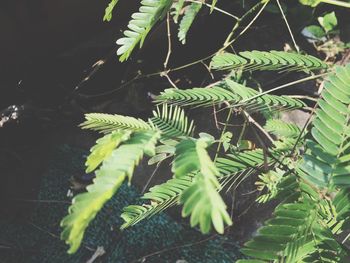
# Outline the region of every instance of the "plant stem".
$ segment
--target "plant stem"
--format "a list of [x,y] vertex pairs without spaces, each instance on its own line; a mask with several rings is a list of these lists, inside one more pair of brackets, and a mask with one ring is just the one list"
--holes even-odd
[[321,0],[321,2],[334,5],[343,7],[350,8],[350,3],[345,2],[336,0]]
[[226,119],[224,127],[221,133],[220,140],[220,141],[217,148],[216,153],[214,160],[214,162],[215,162],[218,156],[222,143],[221,139],[223,135],[226,131],[227,129],[228,123],[231,117],[233,112],[233,108],[231,108],[230,107],[229,112]]

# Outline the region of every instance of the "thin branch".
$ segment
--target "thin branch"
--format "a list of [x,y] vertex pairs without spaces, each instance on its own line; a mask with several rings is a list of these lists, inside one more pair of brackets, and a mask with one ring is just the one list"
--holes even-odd
[[263,127],[252,117],[251,116],[248,112],[244,111],[243,112],[243,113],[247,119],[249,123],[250,122],[251,123],[259,129],[272,144],[274,141],[273,139]]
[[295,40],[294,36],[290,27],[287,19],[281,5],[279,0],[276,0],[277,3],[283,18],[283,20],[284,20],[288,30],[291,37],[296,50],[297,50],[298,54],[300,51],[299,46],[297,44]]
[[222,9],[215,7],[212,6],[212,5],[205,3],[201,1],[193,0],[186,0],[186,2],[188,2],[202,4],[210,8],[212,8],[217,11],[221,13],[231,17],[235,19],[235,20],[239,20],[239,17],[232,14]]

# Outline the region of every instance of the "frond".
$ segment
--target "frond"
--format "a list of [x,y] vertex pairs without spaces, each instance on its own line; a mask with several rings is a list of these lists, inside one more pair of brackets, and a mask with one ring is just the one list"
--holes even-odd
[[342,187],[348,187],[350,184],[349,171],[350,173],[350,157],[349,153],[350,149],[350,91],[350,63],[345,67],[335,67],[335,73],[330,76],[328,81],[325,82],[324,89],[321,95],[323,97],[318,102],[319,107],[316,111],[316,117],[313,122],[313,126],[311,133],[313,140],[307,141],[307,151],[299,168],[304,171],[306,175],[305,179],[310,181],[321,187],[325,187],[332,184]]
[[338,221],[346,219],[349,219],[350,215],[350,190],[348,189],[342,189],[342,190],[338,192],[333,200],[333,204],[336,210],[337,217]]
[[[225,155],[225,157],[221,157],[217,158],[216,162],[216,166],[217,166],[222,177],[227,177],[239,173],[245,172],[252,169],[259,169],[259,167],[263,166],[265,161],[264,154],[261,149],[256,149],[256,150],[240,152],[233,152]],[[271,161],[267,159],[268,163]]]
[[112,13],[116,5],[118,4],[119,0],[111,0],[111,1],[105,10],[105,15],[104,13],[103,21],[108,21],[109,23],[112,19]]
[[195,128],[193,121],[190,122],[188,118],[185,114],[184,110],[179,107],[175,106],[169,106],[164,103],[161,108],[158,106],[156,111],[153,111],[154,118],[153,116],[149,121],[157,128],[162,131],[162,135],[168,137],[192,136]]
[[142,159],[144,154],[151,155],[155,154],[155,145],[161,134],[157,132],[134,133],[129,140],[122,144],[119,148],[115,149],[96,172],[96,177],[91,185],[87,187],[87,192],[78,195],[72,200],[72,204],[69,208],[69,214],[61,222],[61,226],[64,228],[61,237],[71,247],[67,252],[71,254],[77,251],[83,238],[85,230],[90,222],[94,219],[97,213],[103,206],[117,191],[120,186],[127,178],[131,180],[134,168]]
[[172,172],[174,173],[175,177],[180,178],[194,172],[199,172],[205,177],[215,178],[219,176],[219,172],[210,158],[206,150],[206,148],[213,143],[205,138],[194,139],[190,138],[181,141],[180,143],[176,145],[175,156],[172,167]]
[[278,137],[297,137],[299,136],[301,131],[299,127],[296,125],[292,123],[288,123],[283,121],[279,119],[268,119],[264,127],[265,130],[269,132]]
[[[174,178],[161,185],[155,186],[141,198],[148,201],[142,205],[131,205],[124,209],[122,216],[125,222],[122,227],[123,229],[136,224],[143,220],[163,211],[179,202],[179,198],[182,193],[192,185],[194,178],[193,174],[189,174],[178,178]],[[256,169],[252,161],[258,165],[263,165],[264,159],[263,154],[261,150],[254,150],[230,155],[230,159],[222,158],[217,159],[216,165],[221,174],[220,181],[221,186],[218,188],[221,189],[228,175],[232,175],[244,172],[251,169]],[[174,148],[176,144],[171,147],[165,146],[167,147],[160,146],[156,147],[156,154],[158,152],[174,154]],[[157,148],[163,147],[160,149]]]
[[180,194],[186,189],[190,187],[193,181],[193,175],[188,175],[180,178],[174,178],[167,181],[166,183],[152,187],[149,192],[141,198],[150,202],[148,204],[138,205],[130,205],[123,209],[123,213],[121,216],[125,222],[121,228],[124,229],[128,227],[136,224],[144,219],[152,216],[163,211],[168,208],[178,203]]
[[111,132],[115,130],[119,130],[142,131],[151,131],[155,129],[148,124],[148,123],[142,120],[127,116],[98,113],[91,113],[85,115],[86,121],[79,126],[83,129],[89,129],[100,132],[107,133]]
[[93,171],[107,158],[111,155],[114,149],[118,147],[121,143],[129,139],[131,134],[131,132],[127,131],[113,131],[112,133],[108,134],[97,140],[95,145],[90,150],[91,154],[87,157],[86,166],[87,166],[86,173],[89,173]]
[[303,107],[305,105],[302,101],[290,98],[286,96],[279,96],[267,94],[259,95],[259,92],[250,88],[244,86],[231,80],[227,80],[220,85],[222,86],[216,86],[208,88],[195,88],[183,90],[177,89],[167,89],[157,97],[156,101],[166,103],[184,106],[208,106],[225,102],[229,103],[231,107],[242,108],[249,112],[263,111],[268,109],[273,110],[289,110]]
[[317,58],[309,55],[303,55],[299,54],[280,51],[245,51],[238,54],[240,55],[236,55],[231,53],[222,53],[214,56],[211,62],[211,68],[218,70],[230,70],[241,69],[245,71],[268,70],[275,70],[298,71],[304,71],[308,72],[318,70],[325,69],[329,66]]
[[182,19],[180,23],[179,28],[178,37],[180,41],[184,44],[186,43],[186,40],[187,34],[195,18],[202,7],[202,4],[200,3],[191,3],[190,5],[186,7],[183,18]]
[[183,204],[182,216],[185,217],[190,216],[190,223],[192,227],[199,225],[202,233],[208,233],[213,226],[217,232],[222,234],[224,231],[224,224],[232,225],[231,219],[226,209],[226,205],[217,190],[217,186],[218,182],[212,177],[208,177],[198,174],[193,184],[180,195],[180,203]]
[[173,172],[177,178],[182,178],[182,177],[192,173],[197,173],[194,183],[180,195],[180,202],[183,206],[182,214],[184,217],[191,216],[190,222],[192,227],[199,225],[202,232],[204,233],[208,233],[213,225],[215,229],[218,233],[224,233],[224,224],[231,225],[232,223],[229,215],[226,210],[226,206],[218,192],[220,185],[217,178],[220,175],[218,171],[207,152],[206,149],[212,142],[208,137],[203,137],[196,140],[192,139],[183,140],[176,146],[175,157],[172,168]]
[[182,11],[185,4],[185,0],[179,0],[176,2],[174,2],[173,7],[174,11],[171,12],[171,13],[173,16],[174,22],[177,23],[178,23],[178,19]]
[[172,4],[173,0],[141,0],[141,6],[138,12],[133,14],[131,20],[128,25],[128,30],[124,31],[124,37],[117,40],[117,44],[121,46],[117,51],[117,55],[120,55],[120,61],[123,61],[129,58],[129,57],[136,46],[139,42],[141,47],[145,39],[149,32],[152,28],[159,20],[163,18],[170,8]]
[[[265,225],[258,230],[258,234],[252,240],[247,242],[241,251],[248,256],[254,258],[260,262],[338,262],[344,256],[344,252],[331,233],[328,228],[324,226],[318,215],[317,210],[309,201],[301,201],[300,202],[280,205],[275,210],[274,217],[266,222]],[[315,261],[311,261],[310,255],[319,257]],[[239,263],[247,263],[252,261],[246,260],[240,260]]]

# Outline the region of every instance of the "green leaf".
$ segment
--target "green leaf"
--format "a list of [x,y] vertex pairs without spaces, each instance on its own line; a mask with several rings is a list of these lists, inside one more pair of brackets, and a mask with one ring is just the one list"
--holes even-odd
[[158,106],[156,111],[153,112],[154,117],[150,118],[150,123],[157,128],[162,132],[162,136],[167,137],[175,137],[188,136],[192,136],[195,128],[194,122],[189,120],[189,119],[185,114],[184,110],[177,106],[168,106],[167,104],[163,104],[161,108]]
[[180,41],[184,44],[186,43],[186,37],[189,30],[195,18],[200,10],[202,6],[202,4],[200,3],[193,3],[186,7],[184,15],[180,23],[179,28],[178,37]]
[[309,6],[314,7],[321,3],[323,1],[319,0],[299,0],[299,1],[301,4]]
[[307,37],[315,39],[320,40],[324,37],[326,36],[326,32],[319,26],[315,25],[311,25],[304,28],[303,34]]
[[198,174],[196,179],[192,186],[187,189],[181,194],[180,198],[180,202],[183,206],[182,214],[184,217],[191,216],[190,221],[192,227],[199,225],[202,233],[208,233],[213,226],[217,232],[222,234],[224,231],[224,226],[225,224],[229,225],[233,224],[230,217],[226,210],[226,205],[217,191],[217,182],[214,181],[214,179],[206,177],[200,174]]
[[61,237],[70,247],[68,251],[71,254],[77,251],[82,241],[85,230],[101,208],[117,191],[123,182],[128,178],[130,182],[135,167],[141,160],[144,154],[155,154],[155,145],[160,136],[159,132],[139,132],[133,134],[129,140],[125,142],[111,153],[96,172],[96,177],[91,185],[87,186],[87,192],[78,195],[73,198],[72,204],[69,208],[69,214],[61,222],[62,232]]
[[330,13],[329,13],[322,17],[319,17],[318,20],[320,24],[324,29],[327,32],[334,30],[338,23],[337,18],[334,11]]
[[79,126],[83,129],[89,129],[105,133],[109,133],[116,130],[142,131],[154,131],[155,129],[150,125],[144,121],[140,119],[138,119],[131,117],[114,114],[114,115],[110,114],[96,113],[90,113],[85,115],[86,121]]
[[111,1],[105,10],[105,15],[104,13],[103,21],[107,21],[110,22],[112,18],[112,14],[113,10],[119,1],[120,0],[111,0]]
[[127,131],[115,131],[110,134],[108,134],[101,138],[97,140],[96,145],[90,149],[91,153],[87,158],[86,165],[87,166],[86,173],[89,173],[96,169],[101,163],[104,160],[111,155],[112,151],[116,148],[117,148],[119,144],[129,139],[131,134],[131,132]]
[[200,138],[198,139],[187,139],[183,140],[176,146],[175,157],[172,168],[172,170],[177,178],[181,178],[181,177],[194,172],[199,172],[205,177],[215,178],[219,173],[214,164],[211,160],[206,150],[206,149],[212,142],[205,138]]
[[172,4],[173,0],[141,0],[141,6],[138,12],[134,13],[128,25],[128,29],[124,31],[124,37],[117,40],[117,44],[121,46],[117,51],[117,53],[120,57],[120,61],[124,61],[128,59],[135,48],[139,43],[141,48],[144,41],[150,31],[157,22],[162,19],[169,10]]

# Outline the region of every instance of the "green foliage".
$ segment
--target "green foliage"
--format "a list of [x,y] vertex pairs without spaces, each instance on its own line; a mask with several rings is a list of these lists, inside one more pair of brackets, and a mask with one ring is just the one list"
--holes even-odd
[[112,13],[116,5],[118,4],[119,0],[111,0],[111,1],[105,10],[105,14],[103,18],[103,21],[107,21],[110,22],[112,18]]
[[190,187],[193,181],[193,176],[188,175],[180,178],[174,178],[167,181],[166,183],[152,187],[149,192],[145,194],[142,198],[149,201],[149,204],[137,205],[132,205],[125,207],[121,216],[125,222],[121,228],[124,229],[128,227],[136,224],[142,220],[150,217],[174,205],[179,201],[179,197],[182,192],[186,189]]
[[67,253],[75,253],[81,244],[85,230],[90,222],[94,219],[97,213],[102,207],[117,191],[123,182],[127,179],[131,180],[134,168],[142,159],[144,154],[151,155],[155,155],[155,146],[156,142],[159,137],[159,133],[155,132],[134,133],[126,142],[117,148],[104,160],[102,166],[96,172],[96,177],[92,185],[87,187],[87,192],[78,195],[73,199],[72,204],[69,209],[69,214],[61,221],[61,225],[64,229],[60,237],[71,246]]
[[185,11],[184,15],[180,23],[178,35],[179,40],[184,44],[186,43],[186,37],[189,30],[198,13],[202,7],[202,4],[198,3],[192,3],[192,4],[188,6],[185,10]]
[[[229,75],[209,86],[185,89],[174,88],[165,90],[155,98],[160,104],[147,121],[131,117],[98,113],[88,114],[81,128],[106,133],[92,149],[86,163],[88,172],[95,171],[96,177],[85,193],[75,196],[68,215],[62,220],[62,237],[70,247],[69,253],[73,253],[78,249],[88,224],[107,201],[115,194],[126,179],[130,181],[135,167],[145,154],[152,157],[148,164],[162,165],[164,160],[169,158],[173,177],[161,185],[154,186],[143,197],[145,202],[141,205],[131,205],[125,208],[122,215],[124,222],[122,229],[129,227],[176,204],[182,205],[182,217],[190,217],[190,226],[199,228],[203,234],[215,229],[219,233],[224,233],[226,227],[232,225],[232,220],[220,191],[237,185],[248,176],[257,175],[256,185],[260,193],[256,201],[262,204],[273,200],[278,203],[273,215],[251,240],[247,242],[242,250],[251,259],[239,260],[246,263],[279,262],[343,262],[348,251],[339,240],[341,234],[349,229],[350,201],[350,65],[333,67],[313,56],[281,51],[245,51],[235,54],[225,51],[250,25],[238,34],[235,30],[242,26],[241,22],[262,7],[261,12],[270,1],[262,1],[240,17],[220,50],[213,55],[209,70],[230,70]],[[248,87],[250,73],[257,70],[287,72],[294,71],[309,74],[319,71],[327,72],[328,77],[320,98],[317,102],[317,110],[310,113],[311,129],[308,134],[309,125],[305,127],[305,132],[295,125],[272,117],[283,111],[307,107],[303,101],[289,96],[271,94],[271,91],[259,91]],[[118,40],[120,61],[127,60],[138,44],[142,45],[151,29],[172,10],[175,23],[183,15],[179,27],[179,38],[184,44],[190,28],[204,3],[188,3],[182,0],[142,0],[139,12],[133,14],[123,38]],[[214,112],[228,110],[227,120],[218,139],[205,133],[194,134],[194,125],[184,113],[183,106],[202,107],[215,106]],[[322,32],[328,34],[338,25],[334,12],[319,18]],[[228,129],[230,119],[239,115],[243,116],[244,124],[237,141],[234,142],[232,133]],[[244,136],[247,126],[252,128],[262,148],[257,148]],[[315,6],[321,2],[347,7],[347,2],[335,0],[311,1],[300,0],[304,4]],[[263,128],[254,120],[254,113],[259,113],[268,120]],[[109,21],[114,7],[118,1],[112,1],[106,10],[105,19]],[[218,2],[213,0],[211,10],[219,10],[214,5]],[[260,136],[267,137],[267,144]],[[319,75],[304,79],[316,79]]]
[[142,131],[150,131],[155,129],[144,121],[140,119],[118,115],[105,114],[99,113],[91,113],[85,115],[86,121],[80,125],[84,129],[88,129],[105,133],[111,132],[115,130],[121,130]]
[[299,127],[296,125],[291,123],[287,123],[279,119],[269,119],[264,126],[265,130],[273,134],[278,137],[297,137],[299,136],[301,131]]
[[124,131],[120,132],[114,131],[112,133],[108,134],[101,138],[96,141],[96,145],[95,146],[91,148],[91,153],[87,158],[86,164],[87,170],[86,168],[86,173],[89,173],[93,171],[102,163],[104,159],[108,158],[112,153],[115,148],[121,143],[129,139],[131,134],[129,131]]
[[320,24],[326,32],[328,32],[334,30],[338,23],[337,18],[334,11],[332,12],[327,14],[323,16],[318,18],[318,20]]
[[[247,242],[242,250],[242,252],[251,257],[255,258],[261,262],[330,262],[340,262],[345,259],[345,255],[343,249],[335,240],[331,232],[324,226],[317,209],[310,200],[305,199],[296,203],[284,204],[277,207],[274,213],[274,217],[266,222],[265,226],[259,229],[258,235],[251,240]],[[251,262],[248,260],[240,260],[239,263],[246,263]]]
[[304,103],[299,100],[290,98],[286,96],[278,96],[266,94],[259,95],[259,92],[228,79],[219,85],[208,88],[195,88],[183,90],[177,89],[167,89],[159,95],[156,99],[159,102],[184,106],[208,106],[227,102],[231,107],[242,108],[249,112],[253,112],[262,111],[267,109],[272,110],[289,110],[303,107]]
[[161,107],[163,108],[157,107],[157,111],[153,111],[154,116],[150,120],[151,123],[160,130],[161,130],[164,135],[168,137],[192,136],[195,128],[193,121],[189,122],[189,120],[185,114],[184,110],[179,107],[173,106],[168,107],[166,104]]
[[219,185],[217,179],[213,176],[206,176],[202,174],[198,174],[194,183],[180,195],[180,202],[183,206],[182,215],[185,217],[191,215],[190,224],[193,227],[199,224],[202,233],[208,233],[213,225],[216,231],[222,234],[224,231],[224,224],[231,225],[232,223],[231,219],[226,209],[226,205],[217,191]]
[[330,76],[328,81],[324,84],[324,89],[321,95],[323,97],[318,101],[319,107],[316,111],[316,115],[311,132],[313,139],[307,142],[308,149],[299,168],[304,171],[306,175],[306,179],[320,187],[328,187],[332,185],[343,187],[349,186],[350,182],[348,175],[350,170],[349,154],[350,142],[349,144],[350,128],[349,122],[350,116],[350,65],[343,67],[335,67],[335,73]]
[[127,60],[138,43],[141,47],[145,39],[148,34],[152,28],[159,20],[163,18],[170,8],[173,1],[171,0],[141,0],[141,6],[138,12],[133,14],[128,26],[128,30],[124,31],[124,37],[119,39],[116,43],[121,46],[118,50],[116,55],[120,55],[120,61]]
[[327,64],[316,58],[312,56],[308,55],[303,55],[295,53],[291,53],[279,51],[246,51],[238,53],[239,55],[232,54],[227,52],[218,54],[214,56],[211,63],[211,67],[216,70],[233,70],[242,69],[246,71],[267,70],[271,70],[298,71],[304,71],[308,72],[327,68]]

